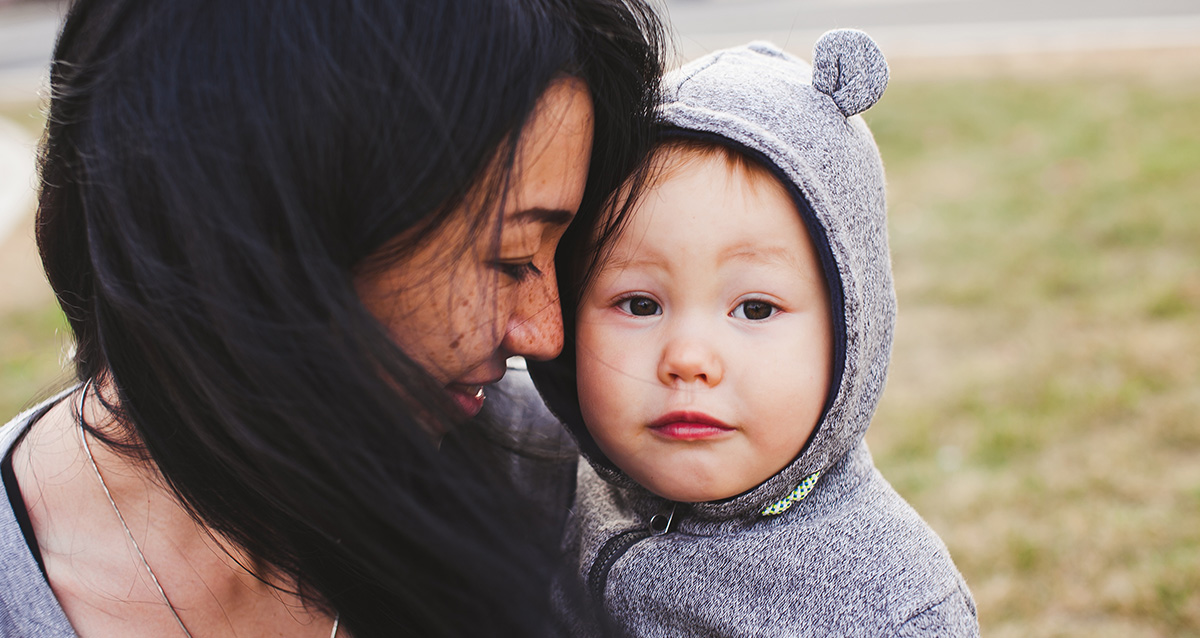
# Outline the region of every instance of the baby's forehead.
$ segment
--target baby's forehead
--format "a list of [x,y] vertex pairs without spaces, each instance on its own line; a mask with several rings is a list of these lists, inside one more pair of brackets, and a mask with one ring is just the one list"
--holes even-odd
[[755,202],[759,204],[786,202],[785,206],[800,216],[794,193],[781,180],[778,169],[763,159],[739,147],[703,139],[678,137],[665,139],[653,149],[640,188],[636,189],[632,207],[634,214],[647,209],[668,208],[698,204],[691,191],[678,185],[685,184],[705,192],[711,198],[699,204],[704,206],[720,206],[722,202],[739,201]]
[[730,178],[743,182],[748,182],[757,187],[772,185],[782,190],[786,190],[771,168],[762,161],[733,146],[709,140],[689,137],[666,137],[651,152],[651,172],[650,189],[684,171],[706,162],[721,162],[728,168]]
[[644,261],[646,254],[658,251],[664,246],[691,254],[706,254],[721,261],[786,264],[791,268],[811,269],[814,242],[793,191],[785,186],[773,167],[735,147],[688,138],[668,139],[653,150],[647,178],[632,202],[628,227],[606,253],[605,266],[621,268]]

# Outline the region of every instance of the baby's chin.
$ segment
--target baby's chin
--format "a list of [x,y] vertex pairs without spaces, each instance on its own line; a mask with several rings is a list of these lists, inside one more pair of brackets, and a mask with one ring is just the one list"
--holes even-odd
[[698,483],[694,480],[681,479],[673,480],[655,480],[637,481],[656,495],[671,501],[683,503],[700,503],[726,500],[740,495],[752,489],[757,485],[740,485],[716,482],[712,483]]

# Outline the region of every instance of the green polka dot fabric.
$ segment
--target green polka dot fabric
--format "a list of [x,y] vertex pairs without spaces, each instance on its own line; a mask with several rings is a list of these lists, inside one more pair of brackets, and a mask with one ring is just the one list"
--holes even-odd
[[811,491],[822,473],[818,471],[808,476],[788,495],[779,501],[765,508],[761,512],[761,516],[772,516],[780,514],[796,503],[803,500]]

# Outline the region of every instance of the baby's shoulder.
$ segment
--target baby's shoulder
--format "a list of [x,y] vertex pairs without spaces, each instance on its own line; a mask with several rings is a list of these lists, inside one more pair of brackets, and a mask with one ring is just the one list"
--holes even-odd
[[762,530],[754,535],[760,551],[789,557],[787,568],[772,574],[800,590],[820,590],[821,595],[813,599],[832,618],[844,619],[847,609],[853,609],[859,623],[867,619],[889,633],[907,626],[914,631],[924,625],[946,628],[951,626],[976,627],[976,633],[954,631],[939,635],[977,635],[977,620],[973,599],[943,540],[878,472],[873,472],[860,486],[809,516],[796,516],[793,520],[784,521],[772,530]]
[[911,505],[875,470],[852,489],[839,493],[836,497],[792,513],[785,513],[778,522],[765,522],[753,533],[758,542],[770,545],[785,545],[798,549],[797,557],[809,568],[826,563],[868,565],[890,572],[931,570],[957,576],[958,572],[943,541]]

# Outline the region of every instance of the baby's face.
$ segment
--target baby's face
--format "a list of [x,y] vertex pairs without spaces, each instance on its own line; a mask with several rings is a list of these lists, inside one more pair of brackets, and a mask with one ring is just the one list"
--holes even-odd
[[666,176],[644,195],[612,253],[582,301],[577,321],[578,381],[582,414],[591,434],[607,456],[634,479],[658,495],[677,501],[696,502],[729,498],[757,486],[794,460],[813,430],[827,396],[831,373],[831,326],[829,302],[820,266],[801,218],[785,189],[771,177],[753,176],[730,166],[722,156],[697,158],[686,151],[669,151]]

